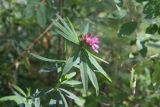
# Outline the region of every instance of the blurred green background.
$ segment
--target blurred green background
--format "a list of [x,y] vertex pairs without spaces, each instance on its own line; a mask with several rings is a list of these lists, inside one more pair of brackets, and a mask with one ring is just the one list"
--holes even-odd
[[[54,33],[54,27],[47,31],[43,37],[37,40],[37,39],[50,24],[52,19],[56,19],[56,14],[60,14],[64,18],[69,18],[72,22],[78,33],[80,35],[82,30],[87,22],[90,26],[89,31],[100,37],[100,53],[97,55],[111,63],[109,65],[101,63],[104,69],[110,76],[113,82],[109,84],[102,75],[98,75],[100,91],[100,95],[96,96],[95,92],[92,86],[89,87],[89,96],[86,97],[81,94],[82,87],[77,87],[70,89],[74,92],[76,89],[78,96],[83,98],[85,101],[84,107],[160,107],[160,89],[159,85],[160,81],[160,10],[160,0],[1,0],[0,3],[0,97],[11,95],[13,94],[9,87],[9,83],[16,84],[23,89],[30,88],[34,92],[37,88],[39,89],[52,86],[56,81],[57,73],[40,73],[39,71],[44,68],[51,68],[55,66],[55,63],[51,63],[40,61],[28,55],[26,51],[31,51],[51,59],[63,59],[73,51],[72,47],[71,45],[66,52],[63,38],[59,37],[55,31]],[[0,102],[0,107],[17,107],[14,102]],[[77,107],[70,101],[68,101],[70,106]],[[44,105],[49,102],[46,97],[44,100]],[[32,47],[28,50],[28,46]]]

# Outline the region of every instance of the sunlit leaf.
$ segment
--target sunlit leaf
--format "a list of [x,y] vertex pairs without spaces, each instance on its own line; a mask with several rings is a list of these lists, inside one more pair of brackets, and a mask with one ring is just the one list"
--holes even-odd
[[97,96],[99,92],[99,88],[96,76],[94,72],[93,72],[89,67],[87,72],[89,77],[89,78],[91,81],[96,90],[96,91]]
[[87,62],[86,62],[82,59],[80,63],[80,72],[83,85],[84,91],[87,92],[88,88],[88,76],[87,72],[88,70],[88,66]]
[[70,81],[66,81],[62,82],[62,84],[73,85],[78,85],[82,83],[80,81],[72,80],[68,80]]
[[0,98],[0,102],[9,101],[15,101],[18,105],[23,103],[23,101],[16,96],[14,95],[10,96],[7,96]]
[[69,79],[73,78],[76,74],[76,72],[72,72],[70,73],[65,75],[66,78]]
[[71,22],[68,20],[69,24],[69,25],[63,20],[65,19],[63,19],[58,15],[56,16],[59,18],[60,22],[56,22],[58,21],[53,20],[55,25],[60,29],[57,29],[56,32],[58,33],[66,39],[76,44],[79,44],[79,41],[78,36]]
[[61,88],[59,88],[60,90],[66,93],[66,96],[72,99],[74,99],[72,100],[79,98],[77,96],[70,92],[65,89]]
[[35,107],[41,107],[40,104],[40,98],[35,98],[35,102],[34,103]]
[[58,90],[62,99],[62,100],[64,107],[68,107],[67,101],[66,100],[64,96],[61,92],[62,91]]
[[107,64],[108,64],[110,63],[106,61],[101,58],[100,58],[86,50],[88,54],[93,56],[95,58]]
[[110,82],[112,81],[108,75],[98,63],[92,56],[93,55],[88,55],[89,59],[93,66],[95,66],[98,71],[99,72],[105,76]]
[[76,43],[72,37],[64,32],[61,31],[57,29],[55,31],[66,39],[74,43]]
[[23,90],[17,86],[13,84],[10,85],[15,89],[13,90],[15,90],[25,97],[27,96]]
[[67,59],[69,60],[67,60],[63,70],[63,75],[67,74],[73,66],[76,62],[77,63],[76,61],[78,57],[79,53],[77,52],[75,52],[72,56]]
[[75,38],[77,42],[79,41],[78,38],[78,36],[75,30],[73,25],[69,19],[67,18],[68,21],[73,33],[73,37]]

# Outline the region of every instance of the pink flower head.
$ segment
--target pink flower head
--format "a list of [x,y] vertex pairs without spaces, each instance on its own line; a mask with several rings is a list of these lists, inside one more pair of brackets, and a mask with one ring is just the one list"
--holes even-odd
[[98,53],[99,45],[99,40],[98,36],[96,36],[92,37],[92,33],[87,34],[89,35],[84,35],[83,38],[84,42],[91,47],[91,48],[94,52]]

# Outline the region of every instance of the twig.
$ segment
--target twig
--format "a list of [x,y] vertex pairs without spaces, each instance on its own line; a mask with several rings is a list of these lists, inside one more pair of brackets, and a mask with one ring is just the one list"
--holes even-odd
[[[40,35],[36,38],[34,40],[28,47],[28,50],[31,50],[35,43],[41,39],[51,28],[54,24],[54,22],[52,22]],[[58,18],[55,20],[58,21]]]

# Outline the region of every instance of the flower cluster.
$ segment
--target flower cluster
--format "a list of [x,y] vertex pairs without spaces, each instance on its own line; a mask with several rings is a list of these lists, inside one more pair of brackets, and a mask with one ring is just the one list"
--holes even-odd
[[83,41],[88,45],[89,45],[94,52],[98,53],[99,45],[99,40],[98,36],[96,36],[92,37],[92,33],[90,33],[88,34],[83,36]]

